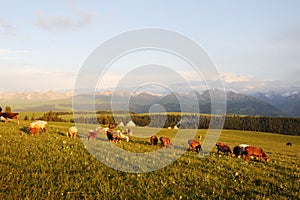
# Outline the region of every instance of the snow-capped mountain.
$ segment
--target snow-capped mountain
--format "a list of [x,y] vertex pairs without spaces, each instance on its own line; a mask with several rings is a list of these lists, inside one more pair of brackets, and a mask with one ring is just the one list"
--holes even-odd
[[300,91],[298,90],[289,90],[291,91],[286,91],[282,93],[277,93],[273,91],[261,92],[260,92],[253,94],[254,97],[270,104],[277,108],[287,115],[293,117],[300,117]]

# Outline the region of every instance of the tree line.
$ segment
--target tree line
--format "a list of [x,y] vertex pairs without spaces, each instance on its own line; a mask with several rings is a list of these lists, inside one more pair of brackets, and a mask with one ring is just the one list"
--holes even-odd
[[[181,115],[180,113],[154,114],[139,114],[131,113],[126,115],[121,112],[118,114],[113,114],[109,111],[96,111],[96,118],[94,118],[83,114],[91,114],[91,112],[81,112],[82,116],[68,120],[67,120],[60,116],[74,114],[71,112],[54,112],[50,111],[42,115],[42,116],[35,118],[34,113],[30,118],[26,115],[23,120],[41,120],[59,122],[64,122],[92,124],[118,124],[122,122],[125,124],[131,120],[138,126],[161,127],[167,128],[176,126],[183,129],[188,128],[208,129],[210,127],[211,117],[210,115],[196,114],[185,114]],[[250,116],[232,115],[226,115],[225,117],[224,124],[223,129],[267,132],[289,135],[300,135],[300,118],[276,117]],[[219,121],[224,119],[222,116],[214,116],[214,120]]]
[[[107,114],[102,114],[97,116],[97,119],[93,118],[85,117],[78,118],[76,119],[72,119],[72,122],[83,123],[95,124],[99,123],[102,124],[106,124],[113,123],[118,124],[122,122],[125,124],[131,120],[138,126],[161,127],[167,128],[176,126],[180,128],[189,128],[208,129],[210,125],[211,119],[211,115],[198,115],[188,114],[184,115],[176,114],[131,114],[126,116],[122,116]],[[225,116],[225,117],[223,129],[252,131],[267,132],[283,134],[288,135],[300,135],[300,118],[274,117],[252,116],[229,115]],[[224,117],[220,116],[214,116],[214,120],[216,121],[224,119]]]

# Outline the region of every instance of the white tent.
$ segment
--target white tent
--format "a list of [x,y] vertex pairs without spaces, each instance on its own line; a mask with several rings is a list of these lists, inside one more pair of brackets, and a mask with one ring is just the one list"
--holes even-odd
[[126,125],[126,126],[135,127],[136,125],[131,119]]
[[121,127],[125,126],[123,122],[121,122],[117,125]]

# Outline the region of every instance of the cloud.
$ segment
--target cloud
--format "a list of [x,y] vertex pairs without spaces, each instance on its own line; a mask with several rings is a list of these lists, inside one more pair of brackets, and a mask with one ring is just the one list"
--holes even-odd
[[0,18],[0,34],[5,35],[15,36],[15,34],[16,28],[13,26],[5,22],[4,19]]
[[88,25],[92,23],[93,20],[96,16],[96,14],[92,12],[82,11],[76,11],[74,15],[56,16],[50,16],[43,11],[39,11],[37,14],[37,20],[35,24],[40,28],[45,30],[52,31],[57,31],[57,30],[61,31],[74,30],[79,29]]
[[251,81],[251,77],[247,75],[240,75],[232,73],[222,73],[221,76],[225,82],[229,83],[242,82],[247,82]]

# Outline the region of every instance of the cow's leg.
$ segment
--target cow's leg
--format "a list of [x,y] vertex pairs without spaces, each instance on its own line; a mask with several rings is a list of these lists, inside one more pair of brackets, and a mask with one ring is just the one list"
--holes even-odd
[[18,126],[19,124],[19,115],[15,115],[17,116],[15,117],[17,121]]
[[261,155],[258,156],[258,161],[261,162]]
[[249,159],[249,155],[247,154],[245,158],[246,161],[250,160]]

